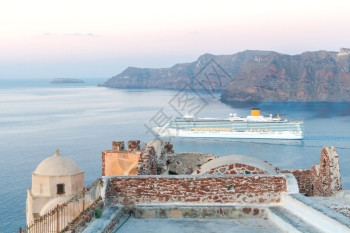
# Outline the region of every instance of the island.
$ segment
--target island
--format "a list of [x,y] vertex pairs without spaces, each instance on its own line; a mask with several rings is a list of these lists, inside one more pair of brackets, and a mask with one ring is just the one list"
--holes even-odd
[[229,55],[223,55],[203,54],[195,61],[188,63],[178,63],[169,68],[145,68],[129,67],[119,74],[111,78],[99,86],[115,88],[145,88],[176,89],[181,90],[185,87],[195,90],[202,90],[210,93],[215,92],[220,94],[222,102],[230,104],[258,102],[350,102],[350,48],[341,48],[339,52],[331,51],[324,51],[304,52],[300,54],[291,55],[270,51],[248,50]]
[[84,83],[84,81],[79,79],[69,78],[55,78],[51,80],[50,83],[51,84],[61,84],[76,83]]

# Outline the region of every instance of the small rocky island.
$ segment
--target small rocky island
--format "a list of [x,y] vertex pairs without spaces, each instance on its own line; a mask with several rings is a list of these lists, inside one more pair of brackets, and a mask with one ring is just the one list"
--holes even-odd
[[50,83],[51,84],[62,84],[77,83],[84,83],[84,81],[79,79],[69,78],[55,78],[51,80]]

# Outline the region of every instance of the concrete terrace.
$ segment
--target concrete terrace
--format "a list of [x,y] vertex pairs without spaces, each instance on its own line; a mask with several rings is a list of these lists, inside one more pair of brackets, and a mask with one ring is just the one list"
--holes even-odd
[[[282,175],[208,175],[192,176],[188,175],[172,176],[132,176],[104,177],[105,188],[103,192],[106,209],[101,218],[95,220],[82,232],[86,233],[99,232],[180,232],[261,232],[298,232],[317,233],[326,232],[343,233],[350,232],[350,223],[348,218],[318,203],[312,199],[299,194],[295,178],[289,174]],[[241,194],[235,194],[239,189],[236,181],[241,182]],[[168,199],[168,195],[178,198],[176,202]],[[234,201],[227,197],[237,197]],[[232,193],[231,186],[237,189]],[[219,200],[214,197],[217,195],[221,195]],[[247,193],[244,187],[251,191]],[[273,188],[265,184],[272,184]],[[198,193],[200,197],[194,198]],[[208,187],[207,182],[212,183]],[[251,200],[249,196],[255,196]]]
[[170,204],[156,205],[140,205],[132,210],[127,210],[121,206],[114,206],[107,208],[104,212],[102,217],[94,221],[83,231],[84,233],[107,232],[127,233],[134,232],[165,232],[169,233],[188,232],[200,232],[222,233],[229,232],[273,232],[277,233],[282,232],[296,232],[319,233],[325,232],[340,233],[350,232],[350,222],[348,218],[310,199],[299,194],[287,194],[282,205],[264,206],[218,205],[174,205]]
[[249,219],[203,219],[156,219],[158,220],[150,219],[140,219],[130,218],[119,230],[114,232],[121,233],[139,232],[150,233],[158,232],[175,233],[195,233],[227,233],[231,232],[252,233],[259,233],[263,232],[268,233],[280,233],[284,232],[269,221],[261,218]]

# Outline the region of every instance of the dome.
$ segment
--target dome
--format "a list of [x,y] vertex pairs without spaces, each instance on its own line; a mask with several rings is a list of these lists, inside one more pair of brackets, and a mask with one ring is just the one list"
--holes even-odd
[[[201,166],[201,169],[199,174],[205,174],[211,170],[212,169],[225,165],[239,163],[252,166],[260,169],[267,172],[269,174],[276,174],[276,168],[266,162],[263,161],[259,159],[246,156],[242,155],[231,155],[229,156],[223,156],[210,161],[206,163]],[[197,173],[195,172],[194,171],[193,175]]]
[[68,158],[60,155],[59,149],[58,151],[57,149],[55,155],[49,157],[45,159],[38,165],[36,169],[33,173],[37,175],[50,176],[57,176],[72,175],[77,174],[82,172],[82,171],[75,163],[75,162]]

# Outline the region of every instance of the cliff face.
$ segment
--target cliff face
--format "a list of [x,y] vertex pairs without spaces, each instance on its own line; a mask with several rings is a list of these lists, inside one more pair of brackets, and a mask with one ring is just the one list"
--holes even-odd
[[326,101],[350,101],[350,54],[320,51],[318,52],[306,52],[300,55],[291,56],[276,53],[272,53],[264,57],[257,61],[251,61],[244,64],[237,73],[227,89],[222,94],[222,100],[227,102],[256,101],[303,101],[307,102]]
[[[266,51],[245,51],[231,55],[220,55],[216,56],[211,54],[205,54],[199,57],[196,62],[177,64],[169,68],[155,69],[141,68],[129,67],[121,73],[111,78],[101,85],[100,86],[119,88],[152,88],[175,89],[182,89],[186,84],[193,85],[195,75],[199,73],[213,59],[232,77],[236,74],[240,67],[246,62],[254,59],[258,55],[266,55],[270,53]],[[217,86],[217,90],[221,91],[224,90],[224,86]],[[202,89],[201,85],[196,85],[194,89]]]
[[246,51],[230,55],[223,55],[217,56],[209,54],[205,54],[199,57],[197,61],[191,63],[177,64],[170,68],[156,69],[143,69],[130,67],[117,76],[113,77],[101,86],[120,88],[154,88],[177,89],[183,88],[187,83],[196,89],[207,88],[204,86],[196,85],[195,80],[196,75],[206,69],[206,65],[213,59],[222,71],[230,77],[228,82],[223,85],[212,85],[214,90],[222,92],[222,100],[226,102],[265,101],[308,101],[312,102],[321,101],[350,101],[350,53],[349,49],[341,49],[339,53],[323,51],[313,52],[306,52],[299,55],[288,55],[267,51]]

